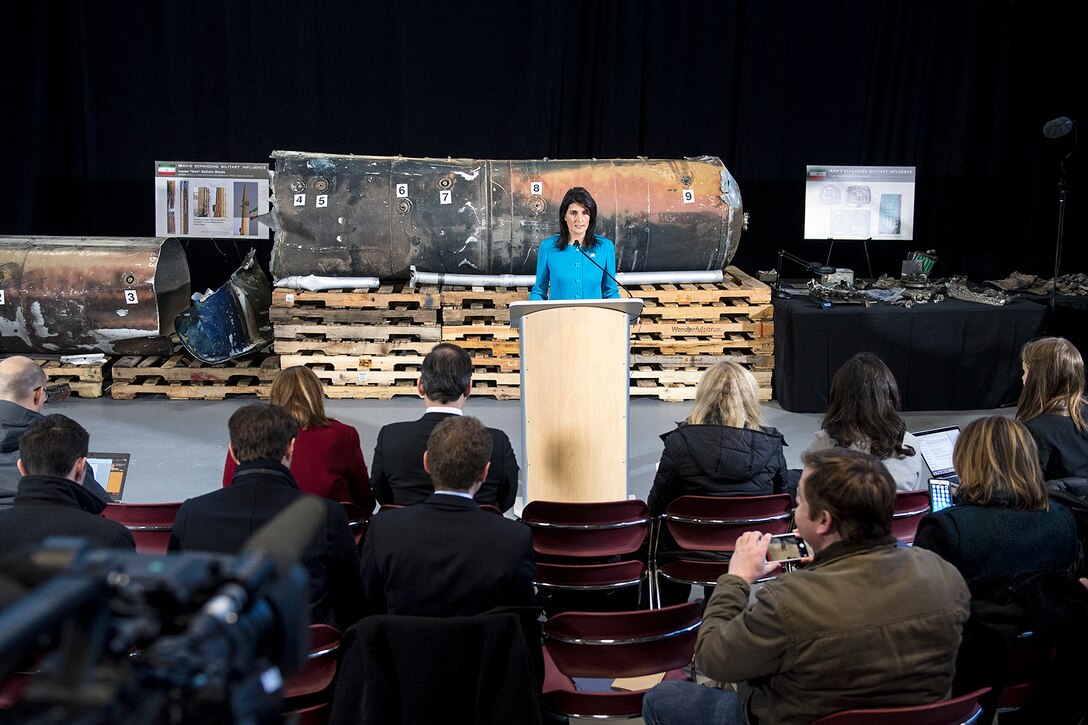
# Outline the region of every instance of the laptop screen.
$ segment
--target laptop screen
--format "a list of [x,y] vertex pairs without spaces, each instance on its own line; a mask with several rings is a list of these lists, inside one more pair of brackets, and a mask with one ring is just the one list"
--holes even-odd
[[106,490],[112,502],[117,502],[121,499],[129,465],[130,454],[124,453],[111,453],[89,452],[87,456],[87,464],[93,469],[95,480]]
[[932,473],[933,477],[940,478],[948,478],[955,474],[952,455],[955,442],[960,434],[959,426],[951,426],[918,432],[913,434],[918,439],[921,455]]

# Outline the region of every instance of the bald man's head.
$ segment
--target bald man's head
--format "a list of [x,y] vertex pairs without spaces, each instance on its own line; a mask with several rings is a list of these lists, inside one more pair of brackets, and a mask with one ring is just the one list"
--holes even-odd
[[32,360],[23,356],[13,356],[0,360],[0,399],[15,403],[32,410],[40,412],[46,398],[44,388],[47,382],[47,377],[43,369]]

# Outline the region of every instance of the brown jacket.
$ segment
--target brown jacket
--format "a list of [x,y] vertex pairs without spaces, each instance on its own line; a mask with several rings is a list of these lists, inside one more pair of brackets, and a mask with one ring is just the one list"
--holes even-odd
[[696,646],[696,663],[706,674],[723,682],[737,682],[748,723],[784,725],[806,723],[844,709],[902,706],[935,702],[949,696],[962,627],[969,614],[970,595],[966,584],[955,568],[929,551],[898,547],[890,540],[860,545],[835,544],[822,551],[810,566],[767,583],[757,592],[755,604],[748,606],[750,586],[738,576],[721,576],[705,611]]

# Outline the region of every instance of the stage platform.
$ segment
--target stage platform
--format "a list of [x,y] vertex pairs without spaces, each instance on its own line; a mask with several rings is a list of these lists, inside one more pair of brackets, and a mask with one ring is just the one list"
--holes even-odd
[[[227,420],[237,407],[256,401],[256,396],[235,397],[219,401],[191,400],[169,400],[162,396],[141,397],[134,400],[114,400],[108,397],[84,399],[73,396],[59,403],[48,404],[43,413],[64,413],[87,427],[92,451],[128,452],[132,458],[122,501],[136,503],[176,501],[199,495],[220,486],[228,439]],[[647,497],[662,450],[661,434],[671,430],[690,413],[691,402],[671,403],[650,399],[633,399],[630,404],[630,437],[628,496]],[[385,423],[414,419],[423,413],[423,404],[418,398],[401,397],[390,400],[326,400],[328,414],[359,429],[365,459],[370,463],[378,431]],[[772,402],[763,406],[765,421],[782,431],[787,442],[786,457],[790,467],[800,467],[800,455],[819,426],[820,414],[789,413]],[[482,419],[485,424],[507,431],[521,462],[521,402],[472,398],[465,411]],[[991,411],[960,411],[952,412],[915,412],[905,414],[909,430],[963,423]],[[525,483],[522,477],[515,513],[524,505]],[[1012,408],[996,412],[1012,415]]]

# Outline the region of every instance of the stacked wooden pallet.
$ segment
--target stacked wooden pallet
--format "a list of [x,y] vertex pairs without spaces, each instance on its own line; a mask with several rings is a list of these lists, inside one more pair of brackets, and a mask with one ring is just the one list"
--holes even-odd
[[773,368],[773,311],[770,288],[735,267],[728,267],[722,284],[659,284],[628,288],[634,296],[643,299],[645,306],[639,321],[631,329],[631,396],[652,396],[671,401],[694,400],[696,386],[703,372],[712,365],[723,360],[732,360],[749,368],[757,379],[761,400],[769,400],[772,394],[771,379]]
[[271,384],[280,368],[279,358],[275,355],[257,354],[219,364],[209,364],[197,360],[184,351],[168,355],[144,356],[124,356],[115,361],[112,370],[113,382],[110,389],[113,399],[131,400],[138,395],[165,394],[170,400],[221,400],[229,396],[249,394],[267,398]]
[[35,361],[46,373],[49,385],[67,385],[71,393],[86,398],[100,398],[109,379],[110,360],[107,358],[100,362],[77,365],[49,359],[35,359]]
[[439,298],[437,287],[412,288],[402,283],[389,283],[371,291],[364,290],[311,292],[282,289],[274,290],[270,317],[274,326],[274,349],[280,356],[280,365],[284,368],[300,365],[309,367],[324,381],[326,394],[332,398],[356,398],[387,399],[397,395],[416,395],[418,371],[423,356],[442,339],[438,316]]
[[493,397],[499,399],[517,399],[520,394],[520,344],[518,330],[509,326],[509,306],[514,302],[527,300],[528,287],[478,287],[444,286],[441,291],[442,341],[455,343],[464,348],[474,357],[473,395]]

